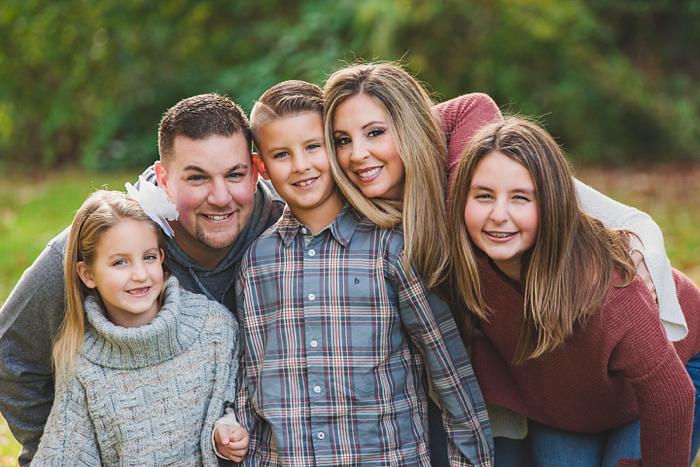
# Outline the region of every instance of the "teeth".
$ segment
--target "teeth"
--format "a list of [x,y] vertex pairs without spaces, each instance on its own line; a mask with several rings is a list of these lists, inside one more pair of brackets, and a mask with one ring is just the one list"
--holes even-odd
[[229,215],[227,214],[223,215],[206,215],[206,217],[212,220],[217,221],[225,220]]
[[489,232],[488,235],[498,238],[505,238],[513,235],[513,233],[494,232]]
[[296,183],[294,184],[301,187],[305,187],[312,184],[314,181],[315,183],[316,178],[311,178],[313,179],[304,180]]
[[358,175],[361,179],[365,179],[370,178],[376,175],[381,171],[381,167],[377,167],[366,171],[356,173],[358,174]]
[[143,288],[137,289],[133,289],[129,291],[130,294],[139,295],[145,294],[149,289],[149,287],[145,287]]

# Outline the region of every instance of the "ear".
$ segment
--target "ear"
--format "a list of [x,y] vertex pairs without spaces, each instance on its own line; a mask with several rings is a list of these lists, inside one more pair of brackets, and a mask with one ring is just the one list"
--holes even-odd
[[79,277],[86,287],[92,289],[96,288],[96,285],[92,275],[87,265],[82,261],[78,261],[76,264],[76,270]]
[[159,187],[165,191],[170,199],[170,195],[168,189],[168,176],[167,171],[164,165],[159,161],[155,161],[154,167],[156,178],[157,183]]
[[251,158],[253,170],[262,176],[265,180],[269,180],[269,176],[266,169],[264,162],[261,155],[255,152],[251,153]]

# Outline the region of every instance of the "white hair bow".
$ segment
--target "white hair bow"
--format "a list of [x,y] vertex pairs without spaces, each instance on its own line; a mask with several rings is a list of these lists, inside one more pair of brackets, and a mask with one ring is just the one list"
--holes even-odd
[[135,186],[127,182],[125,185],[128,195],[136,200],[148,216],[161,227],[165,234],[172,238],[174,235],[174,231],[167,221],[171,221],[178,220],[179,214],[175,205],[170,201],[165,193],[161,188],[146,180],[143,176],[139,176],[139,180]]

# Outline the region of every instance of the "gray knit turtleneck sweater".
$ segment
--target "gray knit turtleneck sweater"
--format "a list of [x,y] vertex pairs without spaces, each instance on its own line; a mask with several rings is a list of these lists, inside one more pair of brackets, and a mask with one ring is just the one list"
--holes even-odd
[[121,328],[107,320],[97,300],[89,296],[85,303],[87,318],[84,347],[78,360],[76,373],[66,380],[58,379],[55,400],[36,455],[31,465],[95,465],[184,466],[196,465],[217,466],[217,461],[211,446],[211,431],[215,420],[223,414],[225,401],[233,401],[238,363],[238,326],[231,313],[219,303],[180,288],[176,279],[171,276],[166,285],[164,305],[152,323],[136,328]]

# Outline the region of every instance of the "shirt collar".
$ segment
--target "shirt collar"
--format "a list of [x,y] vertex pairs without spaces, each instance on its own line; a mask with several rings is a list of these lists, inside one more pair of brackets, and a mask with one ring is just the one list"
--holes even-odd
[[[346,203],[337,216],[324,230],[329,230],[332,236],[343,246],[347,246],[361,218],[359,214],[347,203]],[[277,231],[285,247],[289,247],[295,236],[299,234],[300,229],[304,227],[292,213],[289,208],[285,206],[283,213],[277,224]]]

